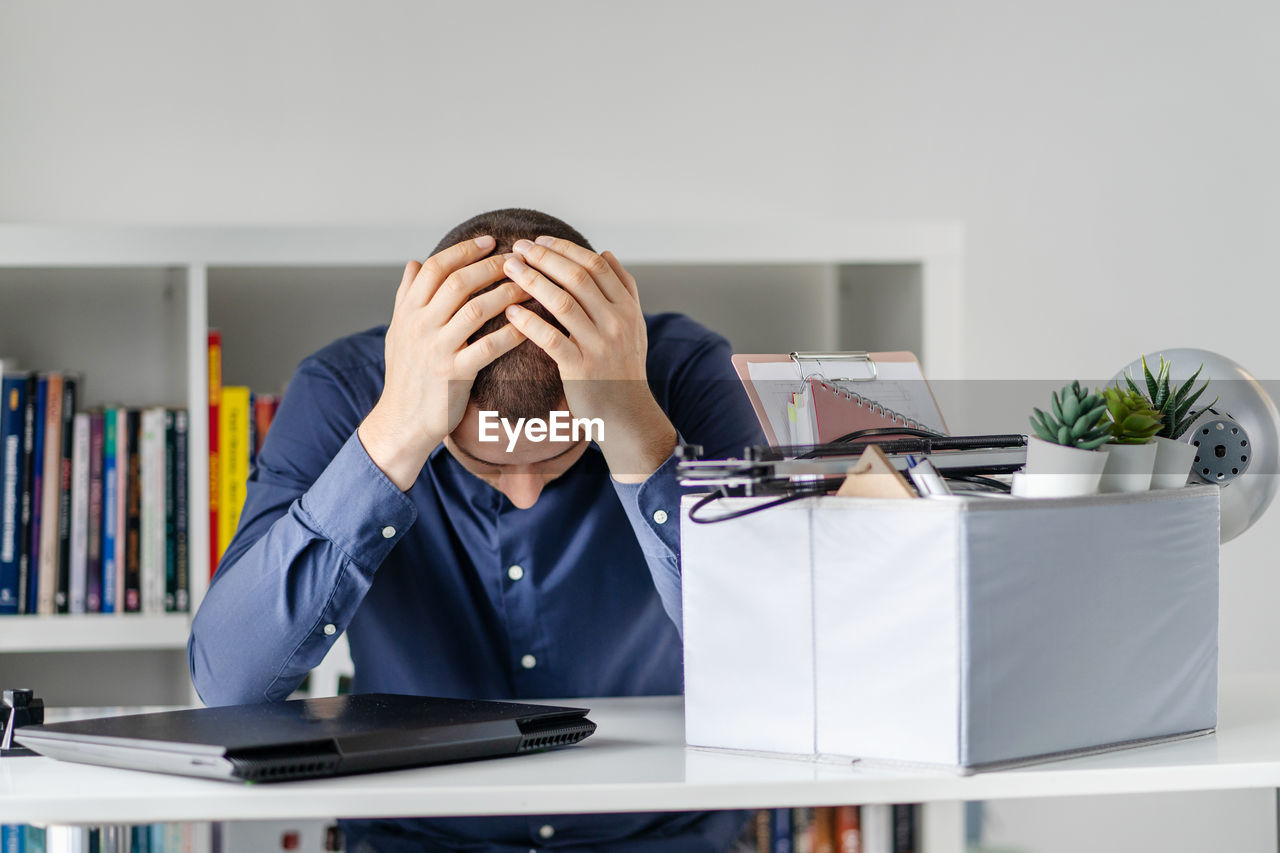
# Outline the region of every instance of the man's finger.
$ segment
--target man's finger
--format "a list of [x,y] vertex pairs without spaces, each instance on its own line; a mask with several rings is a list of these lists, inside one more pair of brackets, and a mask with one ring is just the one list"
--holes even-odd
[[606,297],[611,301],[618,301],[624,298],[625,286],[619,279],[614,269],[597,254],[566,239],[541,236],[534,241],[535,245],[542,247],[563,256],[584,268],[592,275]]
[[525,335],[514,325],[508,324],[497,330],[486,335],[463,349],[456,358],[455,365],[463,375],[474,377],[481,369],[525,340]]
[[450,274],[461,268],[478,260],[493,250],[495,243],[493,236],[483,235],[482,236],[456,244],[440,251],[421,264],[407,295],[417,305],[425,304]]
[[542,305],[578,340],[587,340],[598,335],[595,325],[571,293],[552,282],[535,269],[527,265],[517,256],[507,260],[504,269],[511,279]]
[[506,308],[506,314],[511,326],[515,327],[526,337],[550,355],[557,365],[563,367],[580,355],[580,351],[574,343],[551,324],[521,305],[514,305]]
[[635,278],[622,265],[611,251],[606,250],[601,256],[607,261],[626,288],[631,297],[638,301],[638,288]]
[[609,277],[614,277],[613,270],[602,259],[589,253],[594,269],[585,266],[547,247],[525,240],[514,243],[513,251],[529,264],[572,294],[594,323],[598,324],[610,309],[610,298],[605,293],[600,279],[605,277],[601,270]]
[[495,255],[477,261],[451,273],[437,289],[427,304],[427,308],[433,318],[442,325],[446,324],[476,292],[508,277],[503,268],[505,256]]
[[502,314],[506,307],[528,299],[528,294],[516,284],[508,281],[489,291],[473,297],[462,306],[445,325],[441,331],[441,342],[452,351],[460,347],[489,320]]
[[421,268],[421,264],[416,261],[409,261],[406,266],[402,276],[402,280],[397,290],[395,297],[395,305],[398,309],[408,290]]

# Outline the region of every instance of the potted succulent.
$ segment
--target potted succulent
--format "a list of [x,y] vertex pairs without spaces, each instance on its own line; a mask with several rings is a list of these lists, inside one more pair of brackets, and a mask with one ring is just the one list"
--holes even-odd
[[1200,412],[1216,404],[1217,399],[1198,410],[1191,409],[1207,387],[1208,379],[1196,389],[1195,384],[1203,368],[1202,364],[1189,379],[1175,388],[1170,377],[1171,365],[1161,355],[1158,370],[1154,376],[1150,370],[1144,355],[1142,361],[1145,388],[1140,388],[1130,375],[1126,374],[1125,378],[1130,390],[1144,395],[1152,408],[1160,413],[1162,426],[1153,439],[1157,449],[1151,484],[1151,489],[1178,488],[1185,485],[1197,449],[1182,438]]
[[1105,419],[1111,434],[1108,444],[1109,451],[1099,484],[1100,492],[1143,492],[1150,488],[1157,447],[1151,440],[1164,425],[1159,412],[1150,406],[1148,399],[1137,391],[1113,386],[1099,392],[1106,403]]
[[1105,419],[1106,405],[1100,396],[1090,393],[1076,381],[1053,394],[1051,411],[1047,413],[1037,408],[1030,419],[1035,435],[1028,438],[1026,472],[1020,479],[1018,494],[1036,497],[1086,495],[1096,493],[1108,452],[1100,449],[1112,435]]

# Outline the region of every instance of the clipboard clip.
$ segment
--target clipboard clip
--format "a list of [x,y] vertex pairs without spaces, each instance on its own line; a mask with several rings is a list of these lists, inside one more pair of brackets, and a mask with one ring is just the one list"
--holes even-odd
[[[878,366],[867,351],[836,352],[792,352],[788,355],[797,365],[806,379],[813,374],[831,381],[862,382],[870,382],[878,379]],[[826,373],[822,368],[822,364],[827,361],[831,361],[862,364],[868,367],[870,375],[850,376],[837,376]],[[816,363],[819,369],[816,374],[807,373],[805,363]]]

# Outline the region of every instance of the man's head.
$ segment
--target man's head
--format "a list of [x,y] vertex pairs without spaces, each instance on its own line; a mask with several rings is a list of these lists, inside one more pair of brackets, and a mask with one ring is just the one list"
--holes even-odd
[[[465,469],[505,494],[518,508],[532,507],[544,485],[564,473],[581,456],[587,442],[532,442],[522,435],[510,451],[505,433],[498,442],[481,442],[479,429],[480,411],[490,411],[514,425],[519,419],[548,418],[551,411],[566,409],[563,384],[555,361],[533,342],[526,340],[482,369],[474,381],[467,409],[461,422],[446,441],[446,447]],[[450,230],[431,253],[486,234],[497,241],[492,254],[509,254],[516,240],[548,236],[566,239],[591,250],[590,244],[578,231],[561,220],[532,209],[508,208],[476,215]],[[504,314],[488,321],[468,339],[469,344],[509,323]],[[522,305],[563,332],[563,326],[539,303],[530,299]],[[500,282],[480,292],[497,287]]]

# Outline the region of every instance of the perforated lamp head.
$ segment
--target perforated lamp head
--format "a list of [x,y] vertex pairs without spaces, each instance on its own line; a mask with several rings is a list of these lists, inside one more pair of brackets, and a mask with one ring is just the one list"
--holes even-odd
[[[1187,431],[1176,439],[1198,446],[1190,483],[1210,483],[1222,486],[1220,540],[1226,542],[1241,534],[1262,516],[1275,496],[1280,475],[1280,414],[1264,386],[1239,364],[1219,354],[1202,349],[1180,348],[1146,353],[1147,364],[1154,374],[1162,356],[1170,365],[1171,385],[1176,389],[1204,365],[1197,382],[1209,379],[1209,388],[1196,403],[1201,407]],[[1121,370],[1115,378],[1122,383],[1127,373],[1144,389],[1141,358]]]

